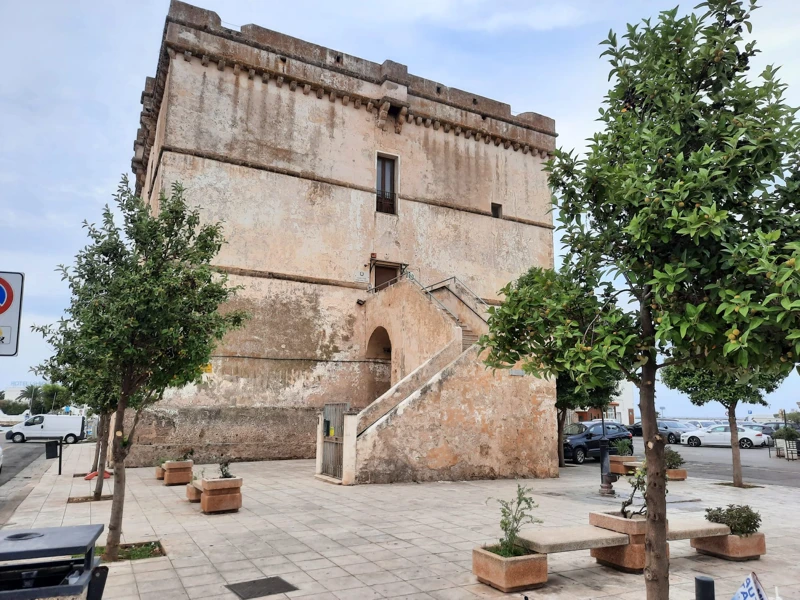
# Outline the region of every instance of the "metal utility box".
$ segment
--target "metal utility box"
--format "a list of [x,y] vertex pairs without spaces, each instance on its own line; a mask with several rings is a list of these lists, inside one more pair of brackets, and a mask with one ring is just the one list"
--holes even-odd
[[43,600],[50,599],[99,600],[102,596],[109,568],[99,566],[100,560],[94,556],[95,543],[103,531],[103,524],[66,527],[58,527],[21,530],[5,529],[0,531],[0,600]]

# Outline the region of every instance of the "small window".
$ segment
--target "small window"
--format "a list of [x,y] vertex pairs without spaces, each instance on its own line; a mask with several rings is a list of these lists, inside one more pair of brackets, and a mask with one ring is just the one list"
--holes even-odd
[[26,426],[30,426],[39,425],[43,423],[43,416],[39,415],[41,416],[36,416],[28,420],[25,424]]
[[502,204],[495,203],[491,203],[491,211],[492,217],[497,218],[502,218]]
[[376,211],[381,213],[396,214],[396,178],[395,159],[383,156],[379,156],[377,162],[376,203]]

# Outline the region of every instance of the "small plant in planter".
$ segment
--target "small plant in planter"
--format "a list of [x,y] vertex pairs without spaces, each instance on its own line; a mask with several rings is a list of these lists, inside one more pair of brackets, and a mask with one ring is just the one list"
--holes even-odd
[[619,438],[612,441],[611,446],[618,452],[616,453],[621,457],[633,456],[633,446],[631,440],[626,438]]
[[498,500],[501,507],[501,518],[500,525],[504,535],[496,545],[473,548],[473,572],[480,581],[506,593],[536,587],[547,582],[547,562],[546,555],[533,553],[517,544],[520,531],[525,524],[541,523],[530,512],[538,507],[529,495],[530,490],[518,484],[516,496],[513,500]]
[[[631,494],[627,499],[623,500],[620,512],[625,519],[632,519],[636,515],[644,516],[647,512],[646,479],[646,465],[637,469],[632,477],[627,480],[632,486]],[[642,505],[635,511],[631,509],[637,493],[641,494],[642,500]]]
[[201,483],[202,487],[201,508],[204,513],[211,513],[237,511],[242,505],[241,487],[243,483],[243,479],[230,473],[229,461],[222,461],[219,465],[219,477],[210,479],[202,478]]
[[765,535],[758,532],[761,524],[760,514],[747,505],[735,505],[731,504],[724,508],[720,507],[706,509],[706,519],[711,522],[727,525],[731,530],[731,535],[692,539],[691,544],[698,552],[734,561],[754,560],[766,553]]
[[189,449],[180,460],[168,460],[163,463],[164,475],[164,485],[180,485],[190,483],[192,479],[192,474],[193,462],[189,457],[193,456],[193,449]]
[[678,481],[684,481],[687,477],[687,471],[681,468],[685,463],[685,462],[681,455],[676,451],[670,448],[665,448],[665,464],[667,471],[667,476],[669,480]]

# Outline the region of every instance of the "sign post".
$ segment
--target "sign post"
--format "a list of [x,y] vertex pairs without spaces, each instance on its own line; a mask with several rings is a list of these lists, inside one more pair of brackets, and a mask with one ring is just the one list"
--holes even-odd
[[21,318],[21,310],[23,294],[24,277],[23,273],[9,272],[0,272],[0,356],[17,356],[18,348]]

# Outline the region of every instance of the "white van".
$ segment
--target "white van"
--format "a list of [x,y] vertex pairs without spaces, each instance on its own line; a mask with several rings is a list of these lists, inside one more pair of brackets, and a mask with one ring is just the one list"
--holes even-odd
[[85,438],[85,420],[84,416],[60,415],[35,415],[16,425],[6,432],[5,437],[15,442],[24,442],[29,439],[46,438],[62,438],[67,443],[75,443]]

